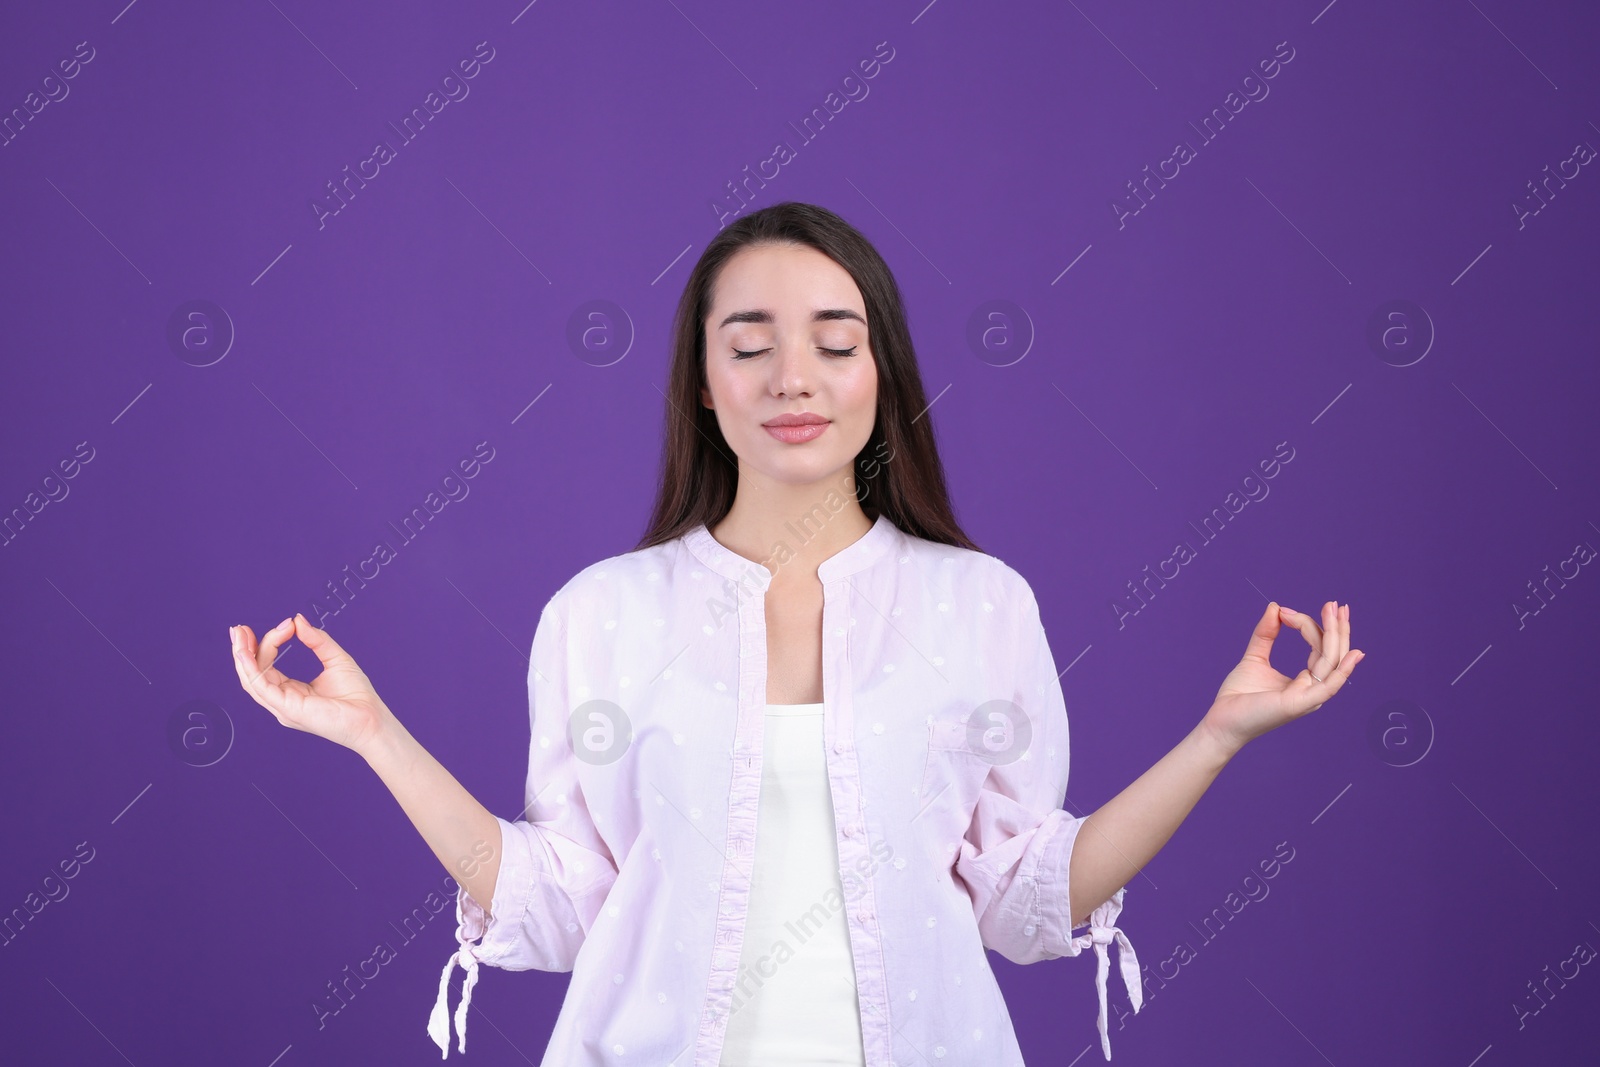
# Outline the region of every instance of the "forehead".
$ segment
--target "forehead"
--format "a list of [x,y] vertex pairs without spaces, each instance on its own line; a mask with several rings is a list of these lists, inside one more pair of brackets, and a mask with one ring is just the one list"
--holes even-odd
[[729,315],[737,316],[737,322],[769,321],[802,323],[811,321],[816,312],[841,309],[853,310],[865,321],[865,303],[851,275],[828,256],[808,246],[765,244],[744,247],[725,263],[713,285],[708,325],[713,329],[722,328]]

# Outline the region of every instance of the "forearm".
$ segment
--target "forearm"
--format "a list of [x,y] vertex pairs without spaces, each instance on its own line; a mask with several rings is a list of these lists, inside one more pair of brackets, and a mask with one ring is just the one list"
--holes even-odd
[[360,752],[386,785],[444,867],[488,913],[499,872],[502,845],[499,821],[458,782],[405,728],[391,713],[378,737]]
[[1075,925],[1086,920],[1089,913],[1123,886],[1159,852],[1236,751],[1228,749],[1200,724],[1191,733],[1141,776],[1087,818],[1074,843],[1069,869],[1070,903]]

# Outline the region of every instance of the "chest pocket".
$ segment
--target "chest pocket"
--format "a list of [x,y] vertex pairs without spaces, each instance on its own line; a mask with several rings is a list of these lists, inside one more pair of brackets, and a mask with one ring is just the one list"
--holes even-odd
[[930,813],[934,810],[969,812],[976,802],[977,794],[991,765],[971,748],[966,721],[937,719],[928,725],[928,747],[919,790],[919,803],[923,811]]

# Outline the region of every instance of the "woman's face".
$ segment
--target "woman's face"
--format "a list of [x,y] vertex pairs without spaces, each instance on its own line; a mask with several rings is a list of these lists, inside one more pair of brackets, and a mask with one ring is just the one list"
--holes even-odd
[[[701,389],[702,404],[714,410],[723,435],[739,459],[741,469],[781,483],[800,485],[834,480],[864,448],[875,424],[877,371],[869,343],[864,301],[850,274],[824,254],[804,245],[765,244],[744,247],[727,261],[714,282],[712,310],[705,323],[707,387]],[[767,426],[780,415],[813,415],[825,420],[820,433],[775,432]]]

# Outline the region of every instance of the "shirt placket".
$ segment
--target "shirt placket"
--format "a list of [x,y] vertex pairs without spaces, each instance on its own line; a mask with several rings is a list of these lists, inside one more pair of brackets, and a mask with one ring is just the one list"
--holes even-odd
[[718,1067],[733,999],[751,887],[761,778],[767,660],[767,640],[765,620],[765,585],[753,592],[740,591],[738,603],[738,669],[737,716],[728,807],[728,826],[710,969],[697,1038],[695,1067]]
[[846,888],[845,909],[853,960],[865,1059],[869,1067],[893,1067],[881,932],[877,919],[873,879],[846,877],[844,872],[871,868],[862,800],[854,714],[852,675],[849,657],[852,585],[846,577],[825,583],[822,632],[825,750],[835,815],[836,839],[842,883],[859,889],[854,895]]
[[[736,984],[753,871],[763,753],[768,658],[765,607],[766,584],[739,600],[739,652],[738,717],[735,735],[727,837],[710,970],[697,1038],[695,1067],[718,1067]],[[869,855],[856,747],[849,642],[852,585],[845,576],[824,583],[822,652],[825,754],[835,815],[836,838],[841,877]],[[845,910],[854,967],[865,1058],[869,1067],[889,1067],[893,1065],[883,951],[872,879],[848,879],[860,892],[846,896]]]

